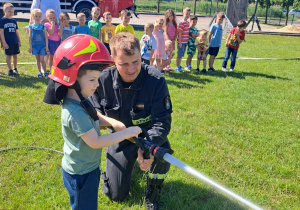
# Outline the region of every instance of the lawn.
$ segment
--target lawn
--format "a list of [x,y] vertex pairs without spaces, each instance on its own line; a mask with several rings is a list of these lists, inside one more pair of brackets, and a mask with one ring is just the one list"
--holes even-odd
[[[299,60],[238,60],[234,74],[220,71],[222,59],[217,59],[215,63],[216,73],[198,74],[194,72],[181,74],[175,72],[165,73],[173,105],[172,128],[169,137],[174,152],[173,156],[190,165],[241,196],[250,200],[265,209],[299,209],[300,184],[299,179],[300,99],[299,95],[300,81]],[[60,107],[47,105],[42,102],[48,79],[38,79],[35,65],[18,65],[20,77],[16,78],[8,77],[6,65],[0,65],[0,88],[0,149],[21,146],[42,146],[62,151],[63,144],[60,121]],[[46,150],[32,149],[19,149],[0,152],[0,209],[69,209],[68,196],[63,184],[61,174],[61,154]],[[172,165],[161,196],[165,209],[247,209],[245,206],[177,168]],[[238,57],[263,58],[292,58],[299,57],[299,37],[291,37],[256,35],[246,35],[246,42],[242,43],[238,53]],[[100,185],[99,194],[99,209],[143,209],[143,194],[146,176],[136,165],[130,196],[123,202],[112,202],[103,194]],[[23,29],[24,23],[19,23],[22,45],[19,62],[34,62],[34,57],[27,53],[28,39]],[[102,155],[101,169],[105,171],[105,155]],[[223,42],[219,55],[223,58],[225,51]],[[0,64],[5,62],[2,50]],[[137,32],[138,37],[142,37],[142,32]],[[175,67],[175,62],[170,66]]]

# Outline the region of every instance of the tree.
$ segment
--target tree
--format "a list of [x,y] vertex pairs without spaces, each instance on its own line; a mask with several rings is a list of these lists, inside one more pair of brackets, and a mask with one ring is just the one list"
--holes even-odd
[[259,3],[259,4],[262,8],[266,8],[265,17],[265,24],[267,24],[268,15],[268,11],[272,3],[271,0],[260,0]]
[[287,25],[289,12],[290,6],[291,8],[294,4],[295,2],[297,6],[297,4],[299,4],[298,0],[280,0],[280,3],[281,7],[285,8],[287,12],[286,13],[286,17],[285,26]]

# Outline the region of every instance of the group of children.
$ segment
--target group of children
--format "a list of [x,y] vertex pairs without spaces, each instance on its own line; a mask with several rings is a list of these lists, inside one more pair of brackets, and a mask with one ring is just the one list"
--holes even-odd
[[[170,63],[174,55],[175,45],[177,41],[176,71],[181,73],[192,70],[191,61],[198,50],[196,72],[199,72],[200,62],[203,61],[203,66],[202,73],[206,73],[206,56],[210,54],[208,71],[216,71],[213,67],[215,58],[218,54],[222,38],[222,24],[225,17],[223,12],[217,13],[216,23],[211,26],[209,32],[202,28],[199,33],[196,27],[197,21],[197,17],[190,14],[190,8],[187,7],[183,9],[183,20],[177,24],[175,15],[172,9],[167,10],[164,18],[159,18],[153,23],[148,23],[144,25],[145,33],[140,40],[142,61],[147,64],[155,66],[160,71],[171,71]],[[46,11],[46,23],[42,25],[42,13],[40,9],[32,9],[30,23],[28,28],[29,40],[29,52],[36,56],[36,64],[39,72],[38,77],[43,78],[42,69],[46,78],[49,74],[46,65],[46,59],[51,71],[53,56],[60,43],[69,37],[75,34],[89,34],[102,41],[110,53],[109,41],[114,34],[122,32],[129,32],[134,34],[134,28],[129,24],[131,16],[130,12],[126,10],[121,11],[121,23],[117,26],[112,25],[112,16],[110,12],[104,12],[103,17],[105,23],[104,27],[99,20],[100,12],[100,7],[93,7],[91,12],[92,18],[86,26],[86,19],[85,14],[81,13],[77,15],[78,26],[74,27],[69,24],[70,18],[67,12],[62,12],[57,21],[55,11],[51,9]],[[17,65],[17,56],[20,52],[21,41],[18,32],[18,27],[16,21],[12,18],[14,14],[14,6],[10,3],[5,3],[3,7],[5,16],[0,20],[0,30],[1,46],[5,50],[6,60],[9,69],[8,76],[18,76]],[[222,66],[222,71],[227,71],[227,62],[231,54],[231,60],[230,71],[233,71],[235,65],[236,55],[240,44],[244,39],[245,35],[244,31],[246,24],[245,20],[240,20],[236,28],[231,30],[226,43],[227,48]],[[185,54],[186,50],[188,55],[185,68],[181,67],[181,61]],[[13,69],[11,65],[11,58],[13,58]]]

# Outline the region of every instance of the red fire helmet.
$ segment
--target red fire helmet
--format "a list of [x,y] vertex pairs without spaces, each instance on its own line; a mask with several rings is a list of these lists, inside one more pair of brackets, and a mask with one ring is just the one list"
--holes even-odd
[[62,84],[66,86],[71,86],[75,83],[77,76],[78,71],[83,65],[88,63],[92,64],[98,68],[92,70],[102,70],[108,67],[113,65],[114,63],[108,51],[104,45],[96,38],[92,36],[83,34],[79,34],[70,37],[61,43],[57,49],[54,55],[53,59],[53,63],[49,77],[55,81]]

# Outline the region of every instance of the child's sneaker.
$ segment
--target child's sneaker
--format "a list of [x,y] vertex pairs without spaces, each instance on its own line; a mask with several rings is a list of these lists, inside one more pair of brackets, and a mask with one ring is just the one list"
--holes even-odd
[[9,70],[8,75],[9,76],[14,76],[13,71],[14,70]]
[[43,78],[43,77],[42,73],[39,73],[38,76],[38,78]]
[[176,68],[176,72],[184,73],[182,72],[185,72],[181,69],[182,67],[181,66]]
[[46,77],[48,77],[49,73],[48,75],[48,72],[45,72],[44,75]]
[[233,72],[233,68],[232,70],[231,67],[229,72]]
[[202,69],[201,72],[202,73],[206,73],[208,71],[206,69]]
[[19,74],[16,68],[13,70],[13,76],[19,76]]
[[222,66],[222,71],[223,71],[227,72],[227,68],[223,67]]
[[190,67],[186,66],[184,69],[185,71],[190,72],[190,70],[191,72]]
[[200,71],[198,67],[196,70],[196,72],[199,72]]

